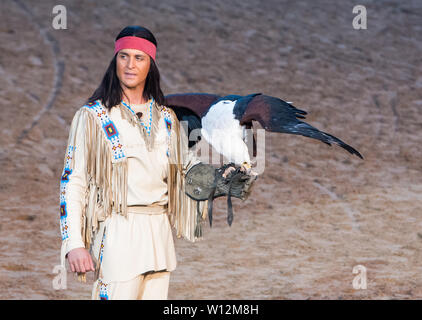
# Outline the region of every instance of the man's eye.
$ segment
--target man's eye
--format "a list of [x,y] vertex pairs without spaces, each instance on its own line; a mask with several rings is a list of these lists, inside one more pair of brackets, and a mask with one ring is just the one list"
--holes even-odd
[[137,57],[138,62],[139,61],[142,61],[143,59],[143,57]]

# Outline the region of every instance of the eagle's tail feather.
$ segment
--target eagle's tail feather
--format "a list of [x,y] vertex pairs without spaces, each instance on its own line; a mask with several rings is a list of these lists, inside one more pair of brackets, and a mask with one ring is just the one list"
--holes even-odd
[[345,143],[336,137],[330,134],[323,132],[308,124],[303,122],[299,122],[299,123],[289,128],[288,131],[283,131],[286,133],[296,134],[319,140],[331,146],[332,142],[336,144],[348,151],[349,153],[354,154],[363,160],[363,156],[355,149],[349,145]]

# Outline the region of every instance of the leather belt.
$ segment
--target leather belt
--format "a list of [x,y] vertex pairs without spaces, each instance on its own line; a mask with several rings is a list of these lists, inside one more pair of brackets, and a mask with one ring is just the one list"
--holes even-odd
[[154,204],[152,205],[142,205],[132,206],[128,206],[128,212],[130,213],[143,214],[149,214],[154,215],[163,214],[168,212],[168,206],[167,204],[163,205],[158,205]]

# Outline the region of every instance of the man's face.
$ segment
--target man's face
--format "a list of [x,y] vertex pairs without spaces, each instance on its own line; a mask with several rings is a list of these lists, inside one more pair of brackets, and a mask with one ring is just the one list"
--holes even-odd
[[147,54],[142,51],[134,49],[122,49],[117,53],[116,62],[116,72],[122,86],[131,89],[136,89],[136,88],[144,85],[149,71],[150,65],[150,58]]

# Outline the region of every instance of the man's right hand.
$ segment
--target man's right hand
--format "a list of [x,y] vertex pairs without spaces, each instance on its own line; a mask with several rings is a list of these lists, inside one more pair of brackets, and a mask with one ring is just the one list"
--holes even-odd
[[84,272],[95,271],[94,264],[90,254],[89,253],[85,248],[75,248],[70,251],[67,255],[68,261],[71,268],[72,272]]

